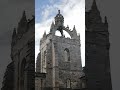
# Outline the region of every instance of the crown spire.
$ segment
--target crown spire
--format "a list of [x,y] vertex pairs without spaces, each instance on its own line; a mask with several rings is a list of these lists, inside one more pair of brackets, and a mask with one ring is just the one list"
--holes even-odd
[[58,13],[55,18],[55,25],[62,26],[63,26],[64,22],[64,17],[63,17],[61,13],[60,15],[60,10],[58,10]]

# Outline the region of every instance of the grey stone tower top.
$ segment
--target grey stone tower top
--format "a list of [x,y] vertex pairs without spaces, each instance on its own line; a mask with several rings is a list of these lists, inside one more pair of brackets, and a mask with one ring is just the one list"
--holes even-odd
[[64,26],[64,17],[63,17],[61,13],[60,15],[60,10],[58,10],[58,13],[55,18],[55,25],[62,26]]
[[70,27],[67,26],[66,28],[64,25],[64,18],[62,14],[61,15],[60,10],[58,10],[58,14],[56,15],[54,19],[56,20],[53,22],[52,22],[50,30],[50,35],[51,33],[53,37],[54,36],[56,31],[60,31],[60,32],[63,38],[64,36],[63,30],[64,31],[66,31],[71,37],[71,39],[78,39],[79,41],[80,37],[81,36],[77,35],[77,30],[76,32],[75,24],[72,30],[68,28]]

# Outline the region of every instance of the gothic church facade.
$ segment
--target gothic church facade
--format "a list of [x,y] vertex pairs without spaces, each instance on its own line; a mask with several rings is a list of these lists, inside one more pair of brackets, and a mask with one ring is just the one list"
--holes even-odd
[[[80,41],[80,37],[77,33],[75,26],[74,26],[73,30],[70,30],[68,26],[66,28],[64,25],[64,18],[60,12],[60,10],[58,10],[58,13],[55,18],[55,23],[54,21],[51,25],[50,32],[49,34],[44,33],[43,37],[40,41],[40,52],[38,55],[36,67],[36,72],[38,72],[41,74],[45,73],[45,78],[37,82],[35,83],[41,82],[37,85],[44,85],[40,87],[38,86],[35,87],[39,87],[35,90],[42,90],[40,89],[41,87],[44,88],[46,90],[53,90],[74,89],[81,89],[82,87],[82,83],[80,79],[80,76],[81,78],[83,74],[82,69],[81,58],[80,45],[81,47]],[[70,38],[66,38],[63,32],[64,31],[65,31],[72,37]],[[55,34],[57,30],[60,31],[61,35],[62,36],[56,36]]]

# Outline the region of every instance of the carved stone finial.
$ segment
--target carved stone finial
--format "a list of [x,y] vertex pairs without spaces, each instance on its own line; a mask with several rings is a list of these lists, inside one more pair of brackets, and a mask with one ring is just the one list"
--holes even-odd
[[16,35],[16,28],[14,28],[12,37],[14,38]]
[[23,13],[22,18],[27,21],[26,17],[26,13],[24,9]]
[[44,31],[43,38],[46,38],[46,31]]
[[60,14],[60,10],[58,10],[58,14]]
[[107,24],[108,23],[107,18],[105,15],[105,23]]
[[67,25],[67,28],[69,28],[69,25]]
[[53,21],[50,28],[50,31],[51,33],[54,27],[54,23]]
[[24,10],[22,16],[22,17],[19,23],[20,27],[25,25],[26,24],[27,24],[26,12]]
[[96,0],[93,0],[92,9],[97,9],[97,7]]
[[46,36],[46,31],[44,31],[44,35],[42,36]]
[[108,23],[106,15],[105,18],[104,24],[108,27]]
[[77,30],[76,29],[74,24],[73,30]]
[[63,26],[64,24],[64,17],[63,17],[61,13],[60,15],[60,10],[58,10],[58,13],[55,17],[55,25],[58,26]]

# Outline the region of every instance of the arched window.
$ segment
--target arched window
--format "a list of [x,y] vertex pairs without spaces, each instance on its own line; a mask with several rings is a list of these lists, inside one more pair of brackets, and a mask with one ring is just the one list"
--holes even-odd
[[71,88],[71,83],[70,79],[67,79],[66,84],[66,88]]
[[70,61],[70,54],[69,49],[66,48],[64,51],[64,59],[66,62]]

